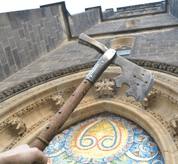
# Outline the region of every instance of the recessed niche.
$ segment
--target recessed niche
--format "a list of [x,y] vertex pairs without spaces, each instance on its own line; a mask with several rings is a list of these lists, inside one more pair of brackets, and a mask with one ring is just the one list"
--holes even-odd
[[[126,22],[126,27],[128,28],[133,27],[137,27],[139,24],[139,20],[131,20]],[[134,14],[135,14],[135,13],[134,12]]]

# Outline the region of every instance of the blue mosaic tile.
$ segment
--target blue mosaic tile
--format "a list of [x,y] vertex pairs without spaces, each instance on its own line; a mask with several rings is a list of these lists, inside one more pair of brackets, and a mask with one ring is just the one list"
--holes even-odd
[[76,125],[69,128],[65,130],[59,134],[51,141],[49,146],[44,150],[44,154],[48,157],[48,164],[78,164],[82,163],[97,164],[118,164],[116,163],[123,164],[164,164],[164,160],[161,153],[158,148],[156,144],[149,134],[142,129],[141,127],[130,121],[126,119],[110,114],[101,114],[85,121],[81,122]]

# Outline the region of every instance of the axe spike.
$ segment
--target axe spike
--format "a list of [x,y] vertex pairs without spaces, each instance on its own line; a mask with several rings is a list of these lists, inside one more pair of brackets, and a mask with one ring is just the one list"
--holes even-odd
[[81,33],[78,39],[78,43],[89,47],[94,49],[100,53],[102,54],[107,51],[107,47],[101,43],[92,38],[91,38],[88,36],[82,33],[82,35]]

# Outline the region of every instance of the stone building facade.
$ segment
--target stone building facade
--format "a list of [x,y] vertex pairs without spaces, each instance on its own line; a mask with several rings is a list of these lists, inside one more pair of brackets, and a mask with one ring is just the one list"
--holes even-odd
[[101,54],[92,49],[82,45],[78,44],[77,38],[82,33],[89,35],[107,46],[114,49],[125,58],[153,72],[155,76],[155,81],[151,93],[140,103],[136,102],[132,97],[126,97],[125,93],[128,89],[128,85],[124,85],[119,89],[114,87],[112,79],[123,72],[120,68],[112,65],[105,71],[101,77],[88,93],[60,130],[60,132],[80,122],[99,115],[104,113],[106,115],[110,114],[119,117],[130,120],[145,130],[153,139],[160,151],[166,164],[175,164],[178,160],[178,18],[177,1],[168,0],[154,3],[118,8],[116,12],[112,9],[108,9],[103,12],[100,6],[85,9],[85,12],[73,15],[66,9],[65,2],[61,2],[42,6],[38,9],[5,13],[0,13],[0,152],[4,151],[25,143],[31,144],[39,133],[44,129],[50,120],[73,92],[94,65],[101,55]]

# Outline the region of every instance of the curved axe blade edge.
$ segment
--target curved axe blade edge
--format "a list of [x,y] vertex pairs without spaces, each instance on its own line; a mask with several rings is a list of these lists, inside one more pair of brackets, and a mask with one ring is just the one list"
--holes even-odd
[[117,87],[122,87],[120,86],[124,83],[129,85],[130,87],[131,88],[127,91],[126,92],[127,98],[128,96],[132,96],[134,97],[136,101],[141,102],[148,94],[150,90],[151,90],[154,83],[154,74],[151,72],[129,61],[125,59],[120,56],[116,55],[116,56],[112,62],[121,67],[122,71],[121,75],[117,77],[113,78]]

